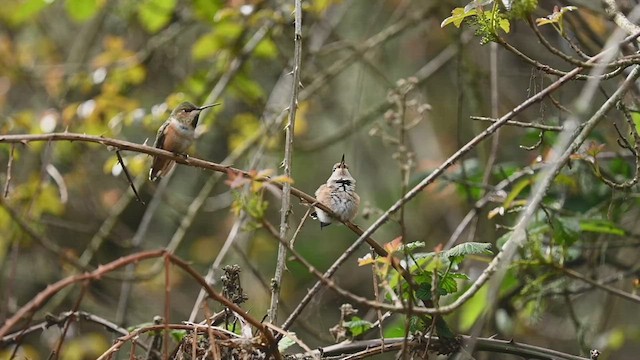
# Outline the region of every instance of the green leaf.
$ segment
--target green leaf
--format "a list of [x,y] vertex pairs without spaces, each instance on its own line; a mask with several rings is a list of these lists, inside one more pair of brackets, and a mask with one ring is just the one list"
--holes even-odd
[[631,115],[632,120],[635,126],[636,131],[639,132],[640,132],[640,113],[636,112],[632,112]]
[[432,297],[431,289],[431,285],[427,283],[421,283],[415,293],[415,296],[419,299],[423,301],[430,301]]
[[579,239],[580,232],[581,234],[580,224],[577,218],[571,217],[557,217],[552,220],[553,226],[553,235],[556,242],[561,245],[565,245],[569,246]]
[[373,327],[373,324],[370,322],[362,319],[356,316],[354,316],[351,321],[344,322],[344,326],[349,329],[351,333],[354,337],[360,335],[364,333]]
[[258,44],[254,51],[255,56],[260,58],[271,59],[276,58],[278,50],[274,42],[270,38],[265,38]]
[[457,282],[456,279],[468,279],[467,275],[456,273],[447,273],[446,277],[441,278],[439,286],[440,288],[440,295],[446,295],[458,292]]
[[602,219],[581,219],[579,222],[579,226],[580,230],[587,232],[624,236],[626,233],[626,231],[608,220]]
[[210,57],[217,53],[223,44],[220,38],[213,32],[210,32],[203,35],[195,41],[192,47],[192,55],[194,59],[199,60],[205,59]]
[[100,8],[104,3],[104,1],[92,0],[65,0],[65,7],[67,12],[72,19],[76,21],[81,22],[88,20],[93,17]]
[[255,101],[260,99],[264,97],[264,91],[259,83],[243,74],[238,74],[234,80],[232,84],[232,89],[234,94],[245,101],[250,100]]
[[384,337],[387,338],[402,337],[405,335],[404,326],[404,319],[401,317],[397,317],[397,319],[394,324],[393,324],[389,326],[384,326]]
[[405,250],[405,249],[410,252],[412,252],[417,249],[420,248],[424,247],[426,244],[425,242],[417,241],[413,242],[411,242],[404,245],[399,249],[401,250]]
[[526,179],[518,182],[514,185],[511,191],[508,195],[503,204],[503,207],[508,209],[511,205],[514,200],[519,196],[521,192],[531,184],[532,180],[530,179]]
[[12,2],[8,4],[3,4],[4,10],[0,12],[0,19],[5,19],[9,24],[14,26],[19,25],[26,21],[30,20],[51,3],[51,1],[41,0],[28,0],[24,1]]
[[291,346],[296,344],[296,340],[297,338],[294,332],[288,332],[286,336],[281,339],[278,343],[278,349],[280,352],[284,351]]
[[180,343],[184,338],[187,334],[187,331],[185,330],[170,330],[170,335],[175,342]]
[[215,29],[216,34],[228,43],[235,41],[238,37],[242,33],[243,29],[242,25],[235,21],[223,21],[225,22],[220,22],[216,24]]
[[138,18],[144,28],[151,33],[155,33],[166,25],[170,21],[176,5],[177,0],[143,0],[138,5]]
[[[409,319],[409,333],[414,333],[425,330],[427,326],[425,322],[426,321],[423,321],[421,317],[415,316],[411,316]],[[441,319],[440,317],[437,318]]]
[[223,5],[223,1],[219,0],[194,0],[192,1],[194,9],[193,15],[198,18],[203,20],[207,20],[212,22],[214,17]]
[[441,28],[447,25],[453,23],[458,29],[461,24],[468,16],[474,16],[478,13],[476,9],[472,9],[467,11],[463,8],[456,8],[452,10],[452,15],[444,20],[441,24]]
[[470,242],[466,242],[456,246],[445,252],[444,256],[451,258],[455,258],[464,257],[468,255],[483,254],[488,255],[492,255],[493,253],[491,249],[492,245],[490,243]]

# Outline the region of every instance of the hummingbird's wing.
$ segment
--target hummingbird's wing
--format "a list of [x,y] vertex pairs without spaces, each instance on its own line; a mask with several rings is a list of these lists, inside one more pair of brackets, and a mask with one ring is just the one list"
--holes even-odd
[[[315,195],[317,201],[331,208],[330,190],[326,184],[322,184],[316,191]],[[311,217],[320,221],[321,229],[326,226],[330,225],[332,221],[331,217],[321,209],[315,206],[315,211],[311,215]]]
[[[149,174],[149,180],[154,181],[158,180],[163,176],[167,174],[173,167],[174,161],[161,158],[157,157],[153,157],[153,162]],[[154,144],[154,147],[162,149],[165,149],[165,140],[168,129],[170,122],[166,121],[158,130]]]
[[170,123],[169,121],[165,121],[158,130],[155,141],[153,146],[157,148],[164,148],[164,142],[167,129]]

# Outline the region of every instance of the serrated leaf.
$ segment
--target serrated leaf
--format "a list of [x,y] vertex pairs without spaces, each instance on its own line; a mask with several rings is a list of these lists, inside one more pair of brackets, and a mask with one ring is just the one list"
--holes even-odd
[[440,283],[437,285],[439,285],[440,295],[446,295],[451,294],[457,292],[457,282],[456,282],[454,277],[449,275],[452,275],[450,274],[446,274],[448,275],[440,279]]
[[416,249],[424,247],[426,244],[425,242],[417,241],[413,242],[411,242],[406,244],[403,246],[402,246],[400,250],[405,250],[405,249],[411,252],[412,252]]
[[424,301],[430,301],[432,297],[431,289],[431,285],[427,283],[421,283],[415,293],[416,297],[421,300]]
[[444,255],[449,258],[454,257],[464,257],[468,255],[474,255],[479,254],[492,255],[493,253],[491,249],[492,245],[490,243],[470,242],[465,242],[454,247],[447,251]]

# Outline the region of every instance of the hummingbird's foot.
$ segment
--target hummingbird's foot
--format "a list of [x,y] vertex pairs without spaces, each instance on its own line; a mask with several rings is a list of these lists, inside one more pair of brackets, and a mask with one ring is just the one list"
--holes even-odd
[[183,159],[188,159],[189,157],[190,156],[186,153],[175,153],[176,156],[179,156],[185,158]]

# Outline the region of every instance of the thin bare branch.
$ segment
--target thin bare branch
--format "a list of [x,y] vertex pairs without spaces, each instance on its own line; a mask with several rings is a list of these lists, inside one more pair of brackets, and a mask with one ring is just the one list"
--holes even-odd
[[9,190],[12,174],[12,168],[14,157],[15,144],[12,144],[11,148],[8,162],[7,167],[7,171],[6,180],[3,193],[3,197],[5,198],[8,196]]
[[144,201],[140,198],[133,180],[131,176],[121,155],[119,150],[116,150],[116,155],[119,163],[129,183],[132,190],[135,195],[137,201],[144,205],[145,205]]
[[[284,176],[291,178],[292,170],[291,172],[296,115],[298,107],[298,99],[300,91],[301,62],[302,50],[302,15],[301,0],[295,0],[294,5],[294,52],[292,76],[291,95],[289,106],[289,111],[288,122],[285,128],[285,144],[284,159],[282,163],[284,170]],[[277,320],[277,316],[281,285],[286,261],[286,249],[283,244],[279,244],[275,272],[272,282],[272,289],[271,300],[268,312],[269,322],[275,324]],[[286,238],[289,228],[289,216],[291,212],[291,186],[290,182],[285,182],[282,187],[280,227],[279,232],[281,238]]]
[[[556,126],[543,124],[524,122],[517,121],[513,120],[508,120],[505,125],[507,125],[525,128],[531,128],[538,129],[546,131],[552,131],[557,132],[563,130],[563,126]],[[494,118],[475,116],[470,116],[470,119],[479,121],[490,122],[494,123],[499,121],[501,119]]]

